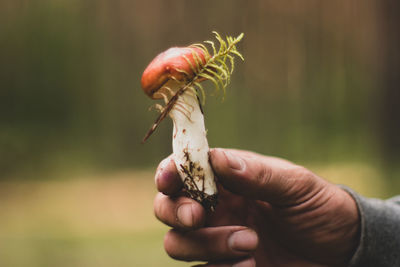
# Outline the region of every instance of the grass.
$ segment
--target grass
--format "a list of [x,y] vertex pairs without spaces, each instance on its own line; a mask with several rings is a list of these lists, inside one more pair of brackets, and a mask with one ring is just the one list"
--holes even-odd
[[168,258],[163,249],[162,240],[167,228],[160,223],[154,218],[152,210],[152,201],[156,192],[153,181],[153,174],[149,172],[123,172],[104,175],[77,177],[60,181],[33,181],[1,182],[0,190],[0,266],[9,267],[84,266],[186,266],[187,264],[175,262]]
[[[156,192],[153,180],[153,172],[128,171],[108,174],[78,176],[60,180],[32,181],[14,181],[0,182],[0,267],[11,267],[82,266],[86,267],[117,266],[187,266],[191,264],[176,262],[168,258],[163,250],[162,239],[168,228],[154,218],[152,208],[153,198]],[[328,177],[334,183],[346,184],[365,195],[379,197],[385,195],[385,184],[379,178],[379,172],[371,166],[353,163],[351,164],[338,164],[326,166],[308,166],[321,176]]]

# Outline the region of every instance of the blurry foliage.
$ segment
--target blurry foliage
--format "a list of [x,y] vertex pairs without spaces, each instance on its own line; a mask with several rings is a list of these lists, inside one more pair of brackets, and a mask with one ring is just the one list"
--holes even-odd
[[[243,31],[246,37],[238,47],[246,59],[245,63],[238,63],[223,105],[221,99],[209,97],[206,107],[206,121],[211,146],[236,147],[285,157],[302,162],[325,162],[346,160],[376,162],[385,154],[383,143],[391,142],[380,130],[381,113],[376,106],[384,107],[381,96],[381,68],[385,63],[385,43],[390,43],[390,38],[381,33],[383,9],[378,9],[380,1],[264,1],[227,0],[221,1],[154,0],[144,1],[114,0],[83,1],[49,0],[0,0],[0,162],[0,177],[6,177],[22,171],[27,174],[75,168],[142,168],[154,165],[171,151],[171,124],[167,120],[143,146],[140,141],[157,114],[147,110],[153,103],[140,90],[140,78],[143,70],[153,57],[170,46],[185,45],[210,39],[212,30],[235,36]],[[390,154],[392,159],[399,156],[399,152]]]

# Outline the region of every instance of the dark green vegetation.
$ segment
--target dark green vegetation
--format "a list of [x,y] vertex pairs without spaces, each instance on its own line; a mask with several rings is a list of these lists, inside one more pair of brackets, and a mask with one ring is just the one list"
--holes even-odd
[[381,19],[387,7],[375,8],[382,2],[377,1],[372,3],[339,1],[323,4],[315,2],[297,3],[266,1],[203,1],[194,8],[189,1],[177,1],[168,4],[163,1],[7,1],[1,0],[0,16],[2,28],[0,38],[0,177],[4,178],[22,171],[29,176],[34,173],[55,170],[89,168],[151,167],[170,152],[170,124],[163,124],[148,144],[140,145],[140,140],[158,114],[146,111],[153,103],[144,96],[139,83],[142,72],[149,60],[160,51],[175,45],[186,45],[208,39],[212,30],[235,35],[244,32],[247,36],[239,48],[246,58],[245,64],[239,64],[224,103],[210,97],[205,110],[211,146],[225,146],[252,149],[262,153],[277,155],[303,162],[317,161],[324,162],[354,160],[369,161],[380,166],[384,162],[396,162],[399,152],[392,147],[398,144],[396,134],[396,106],[390,105],[394,94],[381,72],[397,62],[386,60],[391,46],[396,43],[397,35],[385,35],[383,30],[390,30],[392,21]]

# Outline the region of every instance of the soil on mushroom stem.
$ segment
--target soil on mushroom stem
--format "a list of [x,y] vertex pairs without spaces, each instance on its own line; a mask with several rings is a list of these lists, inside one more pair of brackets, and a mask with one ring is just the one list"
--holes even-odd
[[[192,198],[200,202],[206,210],[214,211],[218,201],[218,194],[213,195],[209,195],[204,192],[205,186],[204,187],[205,178],[205,174],[203,169],[200,164],[191,160],[190,154],[186,147],[183,151],[185,158],[185,163],[180,165],[181,170],[186,176],[183,182],[184,184],[184,190],[187,195]],[[202,183],[201,190],[196,184]]]

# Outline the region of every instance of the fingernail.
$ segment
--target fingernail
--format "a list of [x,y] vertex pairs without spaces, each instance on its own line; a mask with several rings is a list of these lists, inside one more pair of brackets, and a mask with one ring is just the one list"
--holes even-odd
[[179,222],[183,225],[187,227],[191,227],[193,224],[193,217],[191,204],[183,204],[179,206],[177,212],[177,218]]
[[251,258],[247,259],[243,261],[237,263],[231,266],[234,267],[255,267],[256,265],[254,258]]
[[242,170],[244,167],[244,160],[239,157],[234,155],[228,151],[224,151],[224,153],[228,161],[228,164],[230,168],[237,170]]
[[228,239],[228,245],[232,250],[242,252],[247,252],[254,251],[257,247],[258,243],[258,239],[257,235],[253,230],[247,229],[246,230],[242,230],[232,233],[230,237]]

